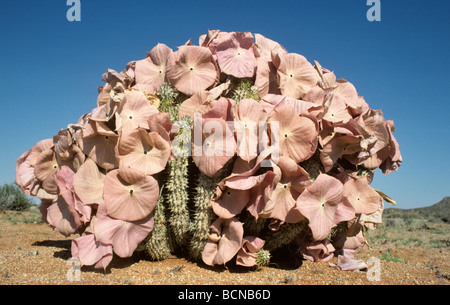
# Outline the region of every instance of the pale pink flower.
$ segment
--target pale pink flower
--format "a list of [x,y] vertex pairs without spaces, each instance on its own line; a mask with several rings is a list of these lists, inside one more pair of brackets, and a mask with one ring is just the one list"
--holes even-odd
[[94,233],[96,240],[104,244],[112,245],[114,253],[115,253],[120,257],[128,257],[132,256],[139,243],[146,238],[153,229],[154,221],[153,212],[143,219],[136,221],[128,221],[112,218],[107,215],[105,205],[101,204],[98,208],[94,225]]
[[161,86],[165,81],[168,60],[172,51],[169,47],[164,44],[158,43],[151,51],[147,53],[147,57],[145,59],[141,60],[135,62],[135,70],[134,68],[136,84],[145,85],[148,89],[147,93],[153,94],[157,92]]
[[249,32],[233,32],[218,39],[217,40],[215,49],[216,51],[218,64],[222,72],[226,74],[231,75],[238,78],[253,77],[256,65],[256,59],[253,48],[254,36]]
[[95,265],[94,267],[98,269],[102,268],[105,270],[113,258],[112,247],[113,246],[104,244],[96,240],[94,234],[88,234],[72,240],[71,249],[71,253],[72,257],[77,258],[80,262],[81,266],[86,265]]
[[208,48],[199,46],[190,46],[188,45],[179,47],[179,50],[171,54],[168,64],[166,74],[170,84],[174,86],[176,89],[189,96],[193,95],[198,92],[205,90],[214,84],[217,77],[217,73],[215,65],[213,62],[212,53]]
[[319,78],[315,69],[303,56],[295,53],[288,53],[280,56],[280,64],[278,68],[278,73],[277,75],[279,86],[283,95],[298,99],[303,97],[310,89],[317,85]]
[[147,176],[143,173],[135,169],[129,168],[119,168],[108,173],[105,178],[103,195],[106,209],[108,216],[125,221],[138,221],[147,217],[155,208],[159,194],[159,189],[158,182],[151,176]]
[[202,253],[202,259],[204,263],[211,266],[218,265],[224,265],[234,257],[242,246],[244,230],[243,229],[243,223],[240,222],[235,217],[225,220],[226,219],[219,218],[210,225],[211,232],[208,237],[208,241],[206,244]]
[[243,240],[242,248],[238,251],[236,260],[236,264],[242,266],[251,267],[257,265],[256,259],[257,257],[257,252],[263,248],[265,241],[257,237],[253,236],[245,236]]

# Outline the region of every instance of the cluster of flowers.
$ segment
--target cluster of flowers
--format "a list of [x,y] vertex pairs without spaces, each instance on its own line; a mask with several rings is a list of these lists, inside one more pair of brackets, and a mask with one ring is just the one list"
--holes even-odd
[[[81,234],[72,243],[72,256],[79,258],[82,264],[106,269],[114,254],[128,258],[156,227],[155,211],[167,191],[175,193],[190,186],[182,183],[170,190],[164,189],[165,171],[171,161],[187,155],[198,171],[187,173],[213,180],[214,191],[208,202],[206,231],[201,239],[201,258],[207,265],[223,265],[236,257],[236,263],[246,266],[258,265],[264,249],[273,249],[280,239],[274,232],[281,232],[290,238],[285,243],[295,243],[304,257],[314,261],[329,260],[340,249],[340,269],[352,269],[353,254],[364,246],[363,226],[373,229],[381,220],[384,200],[392,200],[370,186],[376,167],[387,174],[397,170],[402,162],[398,144],[393,135],[394,123],[385,120],[380,110],[372,110],[350,82],[339,78],[316,62],[313,67],[302,55],[287,52],[281,45],[259,34],[211,31],[200,37],[198,47],[189,41],[175,51],[163,44],[156,45],[144,59],[130,62],[122,73],[110,69],[102,76],[106,86],[99,88],[97,107],[50,139],[40,141],[17,160],[16,182],[26,194],[42,198],[41,211],[46,222],[64,235]],[[199,230],[193,223],[186,234]],[[190,191],[191,199],[199,195]]]

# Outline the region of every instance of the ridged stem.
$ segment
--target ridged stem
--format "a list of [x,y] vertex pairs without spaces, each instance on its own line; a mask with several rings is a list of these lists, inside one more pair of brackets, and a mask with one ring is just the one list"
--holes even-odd
[[278,231],[272,231],[267,235],[266,240],[264,247],[265,250],[271,251],[275,250],[292,242],[294,239],[307,233],[308,223],[306,219],[294,224],[286,223],[281,226]]
[[200,173],[196,190],[196,195],[194,199],[194,212],[192,224],[192,233],[189,248],[190,257],[194,259],[199,259],[206,243],[208,239],[209,227],[213,220],[214,216],[210,202],[210,200],[216,195],[216,187],[217,185],[213,179],[202,173]]
[[188,190],[188,156],[180,156],[168,161],[168,168],[169,176],[166,185],[167,188],[166,197],[168,204],[170,215],[169,222],[170,230],[177,244],[182,245],[186,243],[187,235],[189,230],[190,220],[188,206],[189,197]]
[[210,200],[216,196],[216,187],[219,182],[230,174],[234,161],[233,157],[223,168],[212,177],[210,177],[202,173],[199,174],[198,182],[195,190],[194,207],[193,219],[191,225],[191,239],[189,245],[189,254],[192,259],[200,259],[201,254],[208,239],[210,229],[209,228],[216,216],[213,211]]
[[145,244],[145,248],[148,254],[152,260],[163,260],[167,258],[171,254],[172,250],[170,244],[170,237],[167,228],[165,212],[166,214],[166,208],[164,204],[164,196],[160,195],[157,204],[155,208],[154,223],[154,227],[152,231],[146,239]]

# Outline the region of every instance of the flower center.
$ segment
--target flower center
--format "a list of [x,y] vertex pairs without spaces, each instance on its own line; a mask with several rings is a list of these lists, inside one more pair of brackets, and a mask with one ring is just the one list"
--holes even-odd
[[133,195],[134,190],[132,189],[129,190],[130,195]]

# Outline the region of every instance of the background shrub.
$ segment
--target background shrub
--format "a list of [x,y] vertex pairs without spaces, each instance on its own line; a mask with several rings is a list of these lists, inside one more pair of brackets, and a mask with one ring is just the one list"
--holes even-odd
[[17,185],[12,183],[8,184],[4,184],[0,186],[0,210],[2,211],[6,210],[23,211],[29,209],[33,202],[31,198],[30,198],[24,193],[20,189]]

